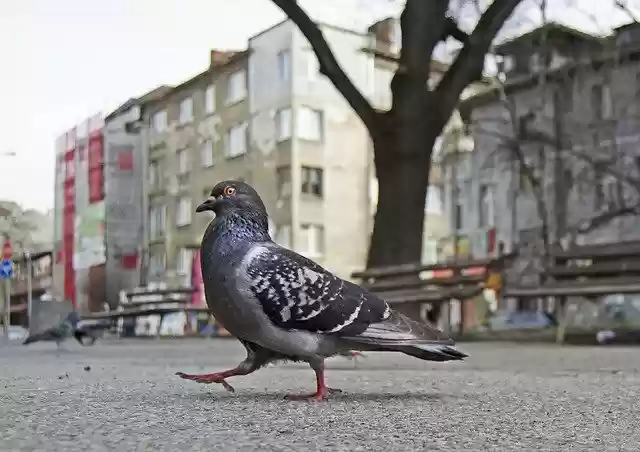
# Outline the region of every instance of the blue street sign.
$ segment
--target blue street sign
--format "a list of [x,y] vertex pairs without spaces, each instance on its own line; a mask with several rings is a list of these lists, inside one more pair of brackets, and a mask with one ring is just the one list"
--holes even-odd
[[11,260],[5,259],[1,261],[0,262],[0,279],[11,279],[13,276],[13,264]]

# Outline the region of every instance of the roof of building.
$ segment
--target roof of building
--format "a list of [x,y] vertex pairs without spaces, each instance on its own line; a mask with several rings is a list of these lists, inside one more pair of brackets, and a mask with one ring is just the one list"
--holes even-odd
[[108,121],[114,117],[128,110],[134,106],[138,105],[142,105],[148,102],[151,102],[160,97],[171,91],[174,87],[167,85],[162,85],[158,87],[137,98],[131,98],[129,99],[114,110],[112,112],[105,116],[105,121]]
[[506,40],[496,45],[495,48],[496,53],[508,52],[511,48],[519,46],[537,39],[545,32],[548,34],[556,34],[566,36],[596,43],[600,43],[604,42],[605,38],[591,34],[585,32],[558,22],[550,21],[544,25],[537,27],[530,31],[515,37]]
[[164,99],[179,91],[188,87],[209,75],[219,72],[223,72],[231,66],[249,56],[251,52],[248,48],[244,50],[236,51],[226,51],[230,56],[224,60],[218,63],[212,64],[205,70],[189,78],[181,83],[159,93],[152,98],[154,99],[148,99],[146,103],[150,104]]
[[[598,51],[589,58],[585,58],[580,60],[567,63],[557,68],[546,70],[544,75],[546,80],[553,81],[566,80],[577,70],[598,67],[608,62],[615,61],[619,61],[632,60],[640,57],[640,44],[636,44],[611,48],[603,47],[602,51]],[[461,103],[461,110],[469,112],[472,109],[495,101],[499,92],[500,85],[496,82],[482,91],[468,98]],[[501,85],[508,94],[524,89],[530,88],[538,82],[541,73],[529,73],[521,76],[510,77]],[[603,38],[597,38],[602,42]]]

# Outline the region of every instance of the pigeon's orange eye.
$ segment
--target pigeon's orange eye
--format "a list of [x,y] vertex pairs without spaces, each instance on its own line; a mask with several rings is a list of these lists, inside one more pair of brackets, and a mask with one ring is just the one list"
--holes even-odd
[[224,190],[224,195],[229,196],[233,195],[235,192],[236,191],[234,187],[230,186],[227,186]]

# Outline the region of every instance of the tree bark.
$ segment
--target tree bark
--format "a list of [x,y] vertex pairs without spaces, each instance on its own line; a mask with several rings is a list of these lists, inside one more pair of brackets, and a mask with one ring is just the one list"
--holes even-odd
[[397,140],[390,139],[374,142],[375,154],[394,157],[376,159],[376,171],[379,184],[377,208],[367,264],[368,268],[409,263],[419,263],[421,259],[425,203],[431,162],[429,151],[413,152],[416,143],[428,144],[424,141],[422,131],[418,134],[414,132],[415,142],[407,139],[406,133],[400,134],[401,139]]

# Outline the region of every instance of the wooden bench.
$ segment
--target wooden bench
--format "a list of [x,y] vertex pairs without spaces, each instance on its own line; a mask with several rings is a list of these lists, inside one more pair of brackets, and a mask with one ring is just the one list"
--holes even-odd
[[192,305],[190,298],[194,291],[192,288],[180,288],[178,289],[171,289],[125,292],[126,302],[120,304],[116,309],[103,312],[92,313],[82,317],[82,319],[101,320],[112,320],[112,329],[119,331],[119,320],[126,319],[158,315],[160,319],[156,333],[156,337],[158,336],[166,315],[178,312],[193,313],[203,313],[210,314],[208,307],[196,307]]
[[539,298],[552,297],[558,301],[559,311],[558,327],[556,339],[557,343],[563,343],[567,325],[569,308],[575,302],[597,302],[602,296],[617,294],[640,294],[640,240],[605,244],[576,246],[568,250],[556,251],[552,256],[553,265],[546,269],[543,274],[548,281],[542,285],[532,286],[509,286],[504,288],[503,295],[510,298]]
[[[362,287],[381,297],[398,310],[414,319],[423,321],[423,304],[431,304],[431,309],[426,316],[426,320],[435,325],[438,323],[441,306],[448,310],[452,301],[464,301],[479,295],[487,286],[487,280],[500,272],[506,259],[513,254],[496,258],[437,263],[428,265],[412,264],[373,268],[353,273],[352,278],[359,280]],[[462,333],[464,316],[464,303],[461,303],[461,314],[460,333]]]

